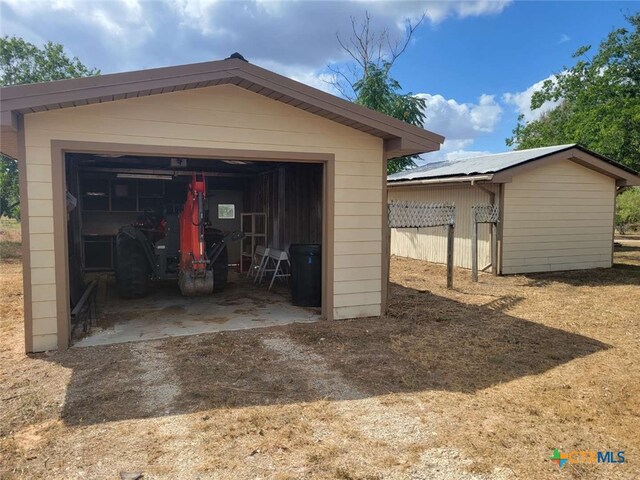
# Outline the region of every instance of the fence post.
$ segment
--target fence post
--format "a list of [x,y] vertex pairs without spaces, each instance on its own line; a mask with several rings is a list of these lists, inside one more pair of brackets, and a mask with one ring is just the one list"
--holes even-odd
[[478,279],[478,224],[476,220],[476,212],[474,208],[472,211],[472,268],[472,281],[477,283]]
[[491,259],[492,265],[492,274],[496,277],[498,273],[497,264],[497,252],[498,248],[497,227],[497,222],[493,222],[492,225],[492,261]]
[[447,227],[447,288],[452,290],[453,286],[453,282],[454,248],[454,225],[450,223]]
[[431,203],[431,204],[407,201],[397,201],[388,203],[388,224],[389,228],[387,240],[387,246],[390,250],[390,228],[421,228],[442,226],[446,226],[448,231],[447,246],[447,288],[453,288],[454,235],[455,215],[455,205],[443,203]]

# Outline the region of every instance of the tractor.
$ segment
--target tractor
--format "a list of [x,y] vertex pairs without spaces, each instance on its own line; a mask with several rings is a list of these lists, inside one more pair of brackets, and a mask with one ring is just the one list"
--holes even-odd
[[181,210],[176,213],[165,213],[160,215],[152,211],[147,211],[132,224],[123,226],[119,229],[116,239],[116,251],[115,274],[119,292],[122,298],[139,298],[147,293],[151,281],[160,280],[176,280],[183,295],[190,296],[208,295],[215,291],[222,291],[227,284],[228,264],[227,243],[239,240],[245,235],[241,232],[236,231],[226,234],[210,226],[205,211],[206,188],[204,175],[193,173],[187,192],[186,200]]

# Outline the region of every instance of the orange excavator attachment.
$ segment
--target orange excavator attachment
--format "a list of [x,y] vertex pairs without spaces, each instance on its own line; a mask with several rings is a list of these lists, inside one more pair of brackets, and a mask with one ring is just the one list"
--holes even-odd
[[205,240],[205,213],[206,187],[204,175],[193,174],[192,179],[188,189],[185,204],[179,219],[180,231],[180,259],[179,286],[184,296],[209,295],[213,292],[213,272],[208,267],[209,260],[207,256]]

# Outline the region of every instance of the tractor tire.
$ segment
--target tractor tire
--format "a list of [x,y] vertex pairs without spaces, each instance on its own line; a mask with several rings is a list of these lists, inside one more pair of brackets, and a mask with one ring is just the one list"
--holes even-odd
[[119,232],[116,241],[116,251],[115,274],[119,293],[121,297],[129,299],[142,297],[147,294],[151,273],[148,261],[139,242],[125,233]]
[[223,291],[226,287],[228,278],[228,251],[226,245],[221,253],[213,264],[212,268],[213,274],[213,292],[219,292]]

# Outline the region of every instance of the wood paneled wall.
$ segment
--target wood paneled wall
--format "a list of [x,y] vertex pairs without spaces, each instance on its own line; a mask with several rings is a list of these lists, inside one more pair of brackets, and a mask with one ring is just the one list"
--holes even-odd
[[291,244],[300,243],[322,243],[322,164],[291,164],[280,166],[257,176],[250,181],[245,196],[245,212],[266,212],[268,219],[268,245],[280,249],[287,249]]

